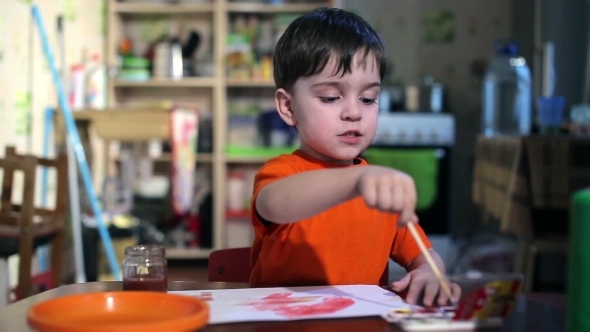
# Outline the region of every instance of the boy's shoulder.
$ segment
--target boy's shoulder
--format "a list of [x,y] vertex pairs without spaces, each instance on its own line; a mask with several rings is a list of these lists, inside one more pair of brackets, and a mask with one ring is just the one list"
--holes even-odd
[[296,149],[293,153],[289,154],[282,154],[274,157],[270,159],[264,164],[262,168],[277,166],[284,166],[288,165],[295,166],[301,166],[305,165],[307,161],[301,153]]
[[315,160],[299,150],[295,150],[292,154],[282,154],[277,156],[270,159],[260,168],[259,172],[268,171],[280,170],[281,173],[296,173],[298,172],[323,168],[322,163]]

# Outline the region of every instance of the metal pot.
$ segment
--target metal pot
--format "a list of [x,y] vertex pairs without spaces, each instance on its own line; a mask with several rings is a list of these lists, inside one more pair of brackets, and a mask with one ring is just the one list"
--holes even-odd
[[447,96],[447,89],[442,84],[434,82],[434,79],[430,76],[425,76],[423,85],[408,85],[405,89],[405,110],[411,112],[425,112],[440,113],[448,111]]

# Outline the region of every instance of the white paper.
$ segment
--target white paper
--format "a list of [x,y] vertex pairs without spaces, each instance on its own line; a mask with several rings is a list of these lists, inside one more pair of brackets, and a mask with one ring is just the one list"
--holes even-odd
[[372,285],[347,285],[343,286],[295,287],[261,288],[211,290],[178,291],[168,292],[182,295],[196,297],[206,300],[210,308],[209,324],[217,324],[254,321],[284,321],[308,319],[321,319],[375,316],[379,316],[393,308],[407,308],[411,307],[395,294],[380,287]]

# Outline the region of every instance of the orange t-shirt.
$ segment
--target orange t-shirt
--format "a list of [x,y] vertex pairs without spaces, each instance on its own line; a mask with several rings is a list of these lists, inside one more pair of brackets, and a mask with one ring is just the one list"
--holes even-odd
[[[345,166],[324,162],[311,157],[298,150],[292,154],[279,156],[270,160],[260,169],[255,178],[252,205],[252,222],[255,233],[251,259],[253,270],[249,282],[257,284],[307,285],[364,284],[372,284],[377,285],[390,257],[401,266],[405,266],[420,254],[419,248],[406,228],[397,228],[397,214],[385,213],[368,207],[360,197],[345,202],[305,220],[288,224],[276,224],[261,220],[255,210],[255,202],[259,192],[267,184],[291,175],[307,171],[343,167],[363,167],[368,164],[362,158],[359,165]],[[429,248],[430,244],[421,228],[417,227],[425,243]]]

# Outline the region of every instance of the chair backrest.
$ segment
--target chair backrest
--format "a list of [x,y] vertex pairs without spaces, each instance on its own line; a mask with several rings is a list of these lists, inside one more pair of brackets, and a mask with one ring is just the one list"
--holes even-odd
[[[209,255],[208,266],[208,282],[249,282],[250,275],[252,270],[250,262],[251,247],[243,247],[237,248],[215,250]],[[379,286],[389,286],[389,269],[387,264],[379,282]]]
[[251,271],[250,259],[251,247],[242,247],[240,248],[235,248],[216,250],[210,253],[208,263],[208,282],[249,282]]
[[[3,172],[2,187],[2,191],[0,195],[0,225],[8,226],[15,228],[14,236],[19,236],[21,230],[25,232],[31,227],[34,211],[35,173],[35,169],[38,159],[32,156],[21,157],[7,156],[0,160],[0,168]],[[23,185],[20,205],[14,204],[13,197],[14,176],[16,172],[22,172],[23,176]]]
[[[0,195],[0,245],[0,257],[7,257],[14,254],[19,254],[18,286],[15,291],[16,299],[22,299],[40,291],[61,284],[66,235],[67,191],[67,156],[62,153],[55,159],[39,158],[29,155],[19,155],[13,147],[6,147],[5,157],[0,159],[0,168],[2,172],[2,191]],[[35,182],[37,167],[48,167],[55,168],[57,177],[56,205],[52,208],[39,208],[35,206],[35,196],[36,189]],[[51,271],[38,274],[32,277],[31,264],[34,250],[37,246],[51,242]],[[22,189],[18,191],[14,190],[16,172],[23,174],[23,182]]]
[[[5,158],[9,160],[14,160],[24,162],[27,168],[33,167],[34,172],[37,166],[49,169],[52,168],[56,170],[56,200],[54,208],[48,209],[45,207],[35,207],[33,213],[39,216],[53,216],[64,220],[67,213],[68,192],[67,155],[63,152],[59,153],[55,159],[45,158],[27,155],[21,155],[17,154],[16,149],[11,146],[7,146],[5,150]],[[4,173],[4,178],[3,182],[7,182],[8,184],[12,185],[13,172]],[[31,190],[25,190],[24,193],[35,193],[35,188],[34,184],[35,180],[35,173],[32,174],[33,186]],[[3,189],[2,196],[2,209],[4,207],[6,196]],[[6,195],[11,195],[8,191]]]

